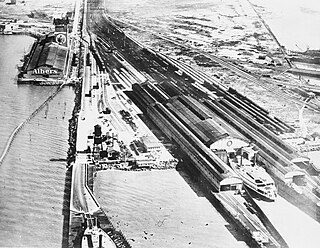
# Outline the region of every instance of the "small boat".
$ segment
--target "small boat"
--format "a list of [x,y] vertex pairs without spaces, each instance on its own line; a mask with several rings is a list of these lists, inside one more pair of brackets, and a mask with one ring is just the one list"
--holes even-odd
[[90,218],[88,219],[87,220],[87,227],[83,235],[82,240],[81,247],[84,248],[116,248],[116,245],[108,235],[108,234],[103,231],[102,229],[97,226],[96,220]]
[[277,190],[274,182],[270,175],[268,174],[264,168],[256,164],[255,159],[257,151],[255,151],[250,147],[246,147],[241,149],[240,155],[236,156],[234,152],[233,155],[229,154],[229,164],[238,176],[242,179],[245,186],[253,191],[263,198],[268,200],[275,201],[277,194]]

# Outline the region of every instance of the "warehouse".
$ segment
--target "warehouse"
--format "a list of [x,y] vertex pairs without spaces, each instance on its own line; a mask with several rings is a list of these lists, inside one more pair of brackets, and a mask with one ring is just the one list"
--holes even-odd
[[28,59],[27,63],[24,68],[23,77],[27,79],[48,78],[53,78],[58,79],[64,77],[68,52],[67,47],[59,45],[53,41],[54,39],[54,35],[49,35],[36,42],[33,46]]

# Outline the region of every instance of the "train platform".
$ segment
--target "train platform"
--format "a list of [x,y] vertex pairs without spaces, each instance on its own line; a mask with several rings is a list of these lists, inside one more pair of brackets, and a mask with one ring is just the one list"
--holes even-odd
[[240,227],[244,229],[245,232],[248,232],[252,239],[263,247],[262,244],[266,247],[281,247],[280,241],[276,240],[273,236],[267,229],[264,223],[261,221],[255,208],[249,204],[241,194],[236,195],[233,191],[224,191],[217,193],[212,193],[215,197],[225,208],[228,213],[232,216],[236,223],[238,222]]

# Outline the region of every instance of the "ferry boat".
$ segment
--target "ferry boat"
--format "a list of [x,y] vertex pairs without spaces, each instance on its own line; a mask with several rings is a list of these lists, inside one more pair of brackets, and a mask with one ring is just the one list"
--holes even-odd
[[98,227],[95,220],[91,218],[87,220],[87,227],[83,235],[82,239],[81,248],[116,248],[115,244],[112,240],[102,229]]
[[236,155],[236,153],[229,153],[229,164],[235,172],[243,181],[244,185],[248,188],[252,190],[264,199],[275,201],[277,194],[277,190],[274,182],[270,175],[266,171],[263,167],[257,165],[255,160],[257,151],[255,151],[250,147],[244,147],[240,149],[240,155]]

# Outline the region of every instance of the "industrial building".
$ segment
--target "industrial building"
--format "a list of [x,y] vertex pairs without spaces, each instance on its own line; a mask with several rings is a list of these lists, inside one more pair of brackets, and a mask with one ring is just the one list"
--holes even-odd
[[34,43],[29,54],[25,56],[25,61],[19,76],[19,81],[38,81],[52,79],[54,80],[63,79],[66,73],[67,68],[68,52],[68,26],[69,22],[68,19],[54,19],[55,31],[40,38]]
[[49,35],[44,38],[36,42],[32,49],[29,61],[26,67],[25,72],[25,77],[30,78],[63,78],[65,71],[68,50],[66,47],[59,45],[53,41],[51,41],[55,38],[53,35]]
[[161,144],[157,138],[153,136],[149,135],[151,136],[144,136],[140,138],[140,139],[143,144],[143,145],[147,152],[158,151],[161,149]]

